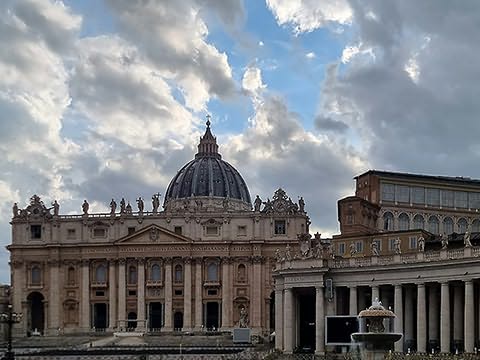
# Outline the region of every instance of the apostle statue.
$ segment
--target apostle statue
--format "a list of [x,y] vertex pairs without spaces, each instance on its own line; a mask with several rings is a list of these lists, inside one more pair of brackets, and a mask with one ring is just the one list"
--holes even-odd
[[299,201],[298,202],[299,208],[299,212],[303,213],[305,212],[304,207],[305,209],[305,202],[303,198],[304,197],[300,197]]
[[57,201],[58,200],[53,200],[55,201],[50,204],[53,206],[54,215],[53,213],[54,216],[58,216],[59,214],[59,205]]
[[157,213],[160,203],[159,199],[160,195],[160,193],[159,193],[152,195],[152,203],[153,213]]
[[86,199],[85,199],[82,205],[83,214],[86,215],[88,215],[89,208],[89,204]]
[[117,204],[113,198],[112,199],[110,203],[110,214],[114,215],[116,211]]
[[137,204],[139,213],[143,213],[144,209],[144,202],[142,198],[140,197],[136,200],[137,202]]
[[14,218],[19,216],[19,211],[18,204],[15,202],[12,209],[13,212],[13,216]]
[[256,198],[254,202],[254,210],[255,212],[259,212],[262,204],[262,201],[260,197],[258,196],[260,195],[256,195]]
[[126,203],[124,198],[122,198],[120,202],[120,213],[122,214],[126,212]]

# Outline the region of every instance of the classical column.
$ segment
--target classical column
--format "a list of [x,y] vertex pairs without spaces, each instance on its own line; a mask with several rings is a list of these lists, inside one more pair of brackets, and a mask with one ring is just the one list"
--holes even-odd
[[472,280],[465,280],[465,299],[464,326],[465,352],[469,353],[473,353],[474,349],[475,320],[474,313],[474,293],[473,284]]
[[127,329],[126,318],[126,259],[119,259],[118,264],[118,307],[117,328],[121,331]]
[[439,345],[439,303],[438,290],[436,286],[431,286],[429,289],[429,295],[428,316],[429,320],[428,327],[429,340],[432,345]]
[[293,353],[293,336],[295,316],[293,305],[293,291],[290,287],[284,290],[284,353]]
[[315,340],[316,346],[315,353],[321,355],[325,354],[325,325],[324,302],[324,294],[323,287],[318,286],[320,287],[316,287],[316,307],[315,320],[316,328],[315,326],[316,336]]
[[283,314],[284,316],[283,307],[283,290],[275,290],[275,348],[278,350],[283,350]]
[[141,332],[145,331],[146,327],[146,321],[145,316],[146,318],[145,305],[145,259],[141,257],[138,261],[137,274],[138,274],[137,285],[137,329]]
[[109,285],[108,283],[109,289],[109,328],[112,332],[117,326],[117,297],[116,278],[117,274],[116,273],[116,259],[110,259],[109,262]]
[[164,297],[165,305],[165,320],[164,331],[172,331],[173,329],[172,314],[173,310],[172,303],[172,258],[167,258],[164,263],[165,265],[165,278],[164,293],[165,299]]
[[376,299],[381,300],[380,297],[379,291],[379,287],[377,285],[373,285],[371,286],[372,296],[372,304]]
[[230,258],[226,257],[222,259],[222,325],[221,323],[222,330],[227,330],[231,325],[232,307],[232,303],[230,286]]
[[427,338],[426,329],[427,331],[426,324],[426,311],[425,284],[418,284],[417,287],[417,352],[422,353],[426,353],[426,342]]
[[202,329],[203,321],[203,294],[202,271],[202,259],[197,257],[195,268],[195,330],[198,331]]
[[[396,314],[396,318],[394,320],[395,333],[403,333],[403,304],[402,289],[402,285],[398,284],[394,286],[394,313]],[[403,338],[395,343],[395,352],[403,352],[403,346],[404,338]]]
[[414,320],[413,305],[414,307],[413,300],[413,289],[410,285],[405,288],[405,313],[404,336],[407,349],[407,352],[415,338],[414,337]]
[[262,288],[263,288],[261,280],[261,267],[262,257],[256,255],[253,259],[253,294],[252,305],[250,309],[250,313],[252,314],[252,320],[251,326],[257,329],[261,327],[261,322],[262,300]]
[[48,328],[51,335],[58,335],[58,330],[60,326],[60,320],[59,315],[61,310],[60,297],[60,290],[59,265],[60,265],[58,260],[53,260],[48,262],[50,275],[49,288],[49,310]]
[[350,289],[349,300],[349,314],[354,316],[358,315],[357,296],[357,288],[356,286],[352,286],[348,289]]
[[25,282],[28,277],[26,267],[24,262],[17,260],[12,260],[11,263],[12,278],[11,276],[12,281],[10,290],[12,295],[13,311],[19,313],[23,313],[23,320],[19,323],[13,324],[14,334],[17,334],[19,336],[25,336],[27,329],[27,321],[25,317],[28,312],[28,309],[23,307],[27,304],[26,298],[25,300],[22,295],[24,290],[26,286]]
[[192,277],[191,260],[190,256],[184,259],[184,270],[185,268],[184,275],[184,322],[183,327],[184,331],[192,331]]
[[449,286],[448,282],[443,282],[445,283],[441,283],[441,302],[440,321],[441,325],[440,330],[440,348],[442,353],[450,353],[450,305],[449,290]]
[[[453,298],[454,302],[453,307],[453,331],[454,351],[459,345],[463,341],[464,320],[464,308],[462,300],[463,290],[464,292],[463,286],[456,284],[453,287],[454,296]],[[464,350],[460,348],[457,350],[461,351]]]
[[89,268],[90,264],[89,260],[82,260],[81,267],[82,284],[81,301],[80,309],[81,309],[80,323],[80,327],[85,331],[89,331],[91,327],[90,324],[90,279]]

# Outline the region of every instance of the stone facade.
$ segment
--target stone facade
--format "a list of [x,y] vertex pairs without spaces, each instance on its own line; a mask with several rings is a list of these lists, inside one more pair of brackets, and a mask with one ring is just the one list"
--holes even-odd
[[[193,185],[188,197],[172,190],[177,186],[183,190],[181,169],[169,187],[169,197],[165,199],[163,211],[159,209],[159,194],[152,195],[152,209],[147,210],[142,198],[137,199],[137,211],[123,199],[118,206],[112,198],[110,213],[91,213],[88,202],[84,201],[80,215],[62,215],[56,200],[49,209],[38,196],[33,196],[25,209],[14,204],[12,224],[12,243],[8,247],[11,254],[12,296],[14,311],[24,313],[24,320],[16,326],[17,335],[126,331],[152,332],[161,331],[181,331],[185,332],[215,330],[226,331],[238,326],[242,309],[247,312],[248,325],[255,334],[269,334],[273,326],[273,284],[272,275],[277,249],[298,248],[298,235],[308,233],[309,219],[301,204],[294,204],[281,188],[276,191],[271,200],[263,201],[257,197],[252,208],[249,195],[238,172],[221,163],[215,138],[211,135],[208,122],[206,135],[201,139],[195,164],[188,165],[198,183]],[[205,181],[215,191],[195,194]],[[226,169],[223,174],[215,173],[215,164],[219,164],[218,169]]]

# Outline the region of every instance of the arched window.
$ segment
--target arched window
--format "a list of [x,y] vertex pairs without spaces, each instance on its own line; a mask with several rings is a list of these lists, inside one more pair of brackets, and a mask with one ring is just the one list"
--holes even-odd
[[410,222],[409,216],[405,213],[401,213],[403,214],[400,214],[398,219],[399,225],[399,230],[409,230],[409,220]]
[[101,283],[106,283],[106,268],[104,265],[100,265],[96,267],[95,278],[96,282]]
[[31,268],[31,281],[32,285],[40,285],[41,283],[41,269],[36,265]]
[[422,215],[417,214],[413,219],[413,228],[416,229],[424,229],[425,225],[424,219]]
[[480,232],[480,220],[477,219],[472,222],[472,230],[470,231],[475,232]]
[[128,283],[131,284],[136,284],[137,282],[137,270],[135,266],[131,265],[130,267],[129,265],[128,276]]
[[460,218],[457,223],[458,229],[458,233],[465,233],[467,231],[468,225],[467,220],[464,218]]
[[439,234],[439,221],[437,217],[433,215],[429,217],[428,224],[428,231],[434,234]]
[[178,264],[175,267],[175,275],[174,280],[176,283],[180,283],[183,282],[183,270],[182,265]]
[[218,281],[218,265],[215,263],[210,263],[207,268],[207,280],[210,281]]
[[246,266],[243,264],[239,264],[238,267],[237,272],[237,276],[238,282],[246,282],[247,280],[246,270]]
[[67,283],[70,285],[72,285],[76,283],[75,278],[75,268],[72,266],[71,265],[68,269],[67,276]]
[[443,221],[443,232],[449,235],[453,233],[453,222],[452,218],[448,217],[445,217]]
[[385,212],[383,216],[383,229],[391,231],[394,230],[394,218],[392,213],[390,212]]
[[151,280],[154,281],[160,281],[161,279],[161,275],[160,266],[157,264],[153,264],[151,267]]

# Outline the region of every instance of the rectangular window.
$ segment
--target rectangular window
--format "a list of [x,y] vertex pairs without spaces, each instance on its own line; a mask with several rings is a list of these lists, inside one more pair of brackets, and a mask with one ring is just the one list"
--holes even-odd
[[417,249],[417,237],[415,236],[410,236],[409,239],[409,245],[410,249]]
[[395,188],[395,199],[397,202],[408,203],[410,202],[410,190],[409,186],[401,185],[396,185]]
[[207,226],[206,229],[206,235],[211,235],[209,236],[217,235],[218,233],[218,227],[216,226]]
[[444,207],[454,207],[454,192],[449,190],[442,190],[441,193],[441,206]]
[[93,231],[93,237],[106,237],[106,229],[104,228],[94,228]]
[[363,251],[363,241],[357,241],[355,244],[355,248],[357,252],[358,253],[362,253]]
[[34,239],[41,239],[42,231],[42,226],[40,225],[32,225],[30,226],[31,234],[31,238]]
[[389,241],[389,249],[390,251],[394,251],[395,249],[395,240],[397,239],[393,238],[390,238]]
[[183,295],[183,291],[180,289],[175,289],[174,291],[174,295],[177,296],[181,296]]
[[382,243],[381,239],[375,239],[371,242],[376,244],[376,247],[379,253],[382,249]]
[[72,239],[74,239],[76,236],[76,229],[75,229],[69,228],[71,229],[67,229],[67,238]]
[[135,231],[135,227],[128,227],[128,235],[132,235]]
[[207,295],[210,296],[216,296],[218,293],[219,292],[215,289],[208,289],[207,291]]
[[174,229],[174,233],[180,235],[182,235],[182,226],[175,226]]
[[354,215],[352,214],[347,214],[346,218],[346,222],[349,226],[350,225],[354,223]]
[[431,188],[427,188],[427,205],[435,206],[439,206],[440,204],[440,191],[439,189]]
[[412,202],[416,204],[424,204],[425,202],[425,188],[421,187],[413,187],[411,188],[412,194]]
[[383,183],[381,184],[382,194],[382,201],[394,201],[395,193],[395,185],[393,184],[387,184]]
[[345,253],[345,243],[339,243],[338,246],[338,255],[343,256]]
[[97,297],[101,297],[105,296],[105,292],[103,291],[95,291],[95,296]]
[[245,236],[247,235],[246,226],[244,225],[240,225],[242,226],[238,226],[237,231],[238,236]]
[[468,206],[468,193],[466,192],[455,191],[455,207],[460,208],[467,208]]
[[274,225],[274,230],[276,235],[283,234],[281,235],[286,234],[286,224],[285,220],[275,220]]
[[128,296],[136,296],[137,293],[136,290],[128,290]]
[[469,208],[472,209],[480,209],[480,193],[471,192],[468,194],[469,198]]

